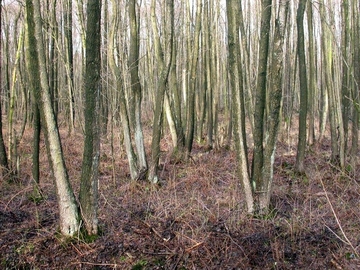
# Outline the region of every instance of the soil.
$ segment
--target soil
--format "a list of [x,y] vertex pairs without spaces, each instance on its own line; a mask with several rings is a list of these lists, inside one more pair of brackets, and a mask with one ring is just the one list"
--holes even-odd
[[[330,142],[326,139],[308,149],[306,157],[306,175],[297,175],[294,170],[296,147],[287,141],[279,141],[274,169],[274,179],[271,212],[265,216],[249,216],[246,212],[244,199],[236,169],[236,158],[233,151],[225,148],[210,150],[201,144],[195,144],[191,159],[187,162],[174,161],[170,156],[171,142],[169,136],[162,140],[161,180],[159,185],[153,185],[145,181],[130,181],[126,157],[118,135],[114,134],[113,154],[110,137],[102,139],[99,187],[99,221],[100,235],[96,238],[90,238],[80,234],[71,239],[62,237],[58,231],[58,207],[53,180],[47,161],[46,150],[43,142],[41,150],[41,187],[43,200],[36,200],[32,194],[31,169],[32,133],[27,129],[19,145],[20,164],[17,176],[11,183],[2,180],[0,184],[0,268],[5,269],[360,269],[360,205],[360,172],[359,165],[352,173],[341,170],[330,162]],[[78,194],[81,169],[83,135],[79,131],[69,136],[66,128],[61,128],[61,134],[66,163],[74,193]]]

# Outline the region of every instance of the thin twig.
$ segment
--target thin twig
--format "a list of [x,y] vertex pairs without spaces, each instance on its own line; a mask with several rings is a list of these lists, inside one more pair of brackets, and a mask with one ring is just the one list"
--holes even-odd
[[[341,232],[346,241],[343,241],[343,242],[348,244],[353,250],[355,254],[359,257],[359,255],[357,251],[354,246],[353,246],[351,242],[346,235],[342,227],[339,219],[329,198],[329,197],[324,184],[321,178],[320,177],[320,181],[322,186],[325,193],[326,198],[328,202],[332,212],[338,225]],[[336,233],[335,235],[337,236]],[[331,229],[330,231],[332,231]]]

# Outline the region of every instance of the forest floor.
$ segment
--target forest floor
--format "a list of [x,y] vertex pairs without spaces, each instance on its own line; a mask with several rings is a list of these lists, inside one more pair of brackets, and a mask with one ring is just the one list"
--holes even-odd
[[[0,269],[7,269],[310,269],[360,269],[360,169],[359,163],[354,174],[343,172],[330,163],[330,143],[329,139],[308,149],[306,157],[306,175],[297,175],[294,171],[296,152],[296,140],[285,135],[286,140],[278,143],[275,165],[271,213],[264,217],[249,216],[246,212],[243,195],[236,171],[236,159],[234,151],[223,149],[208,151],[201,144],[195,144],[190,162],[175,163],[170,157],[171,142],[169,136],[162,139],[161,180],[160,185],[154,186],[145,181],[129,181],[128,167],[124,150],[120,145],[118,133],[114,136],[113,155],[110,138],[102,138],[99,189],[99,212],[100,236],[94,240],[80,236],[65,240],[58,232],[58,211],[53,180],[48,164],[45,146],[41,147],[41,188],[45,200],[34,202],[32,195],[31,170],[32,130],[27,128],[18,148],[20,169],[17,179],[11,183],[0,180]],[[83,134],[79,131],[69,137],[66,128],[62,128],[61,133],[65,158],[74,192],[78,195],[81,170]]]

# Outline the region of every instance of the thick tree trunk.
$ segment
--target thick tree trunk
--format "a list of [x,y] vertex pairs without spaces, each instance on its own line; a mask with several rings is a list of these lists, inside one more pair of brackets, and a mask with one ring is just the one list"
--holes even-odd
[[98,202],[98,185],[100,146],[100,131],[99,126],[100,108],[101,80],[101,59],[100,55],[101,43],[101,0],[89,0],[87,4],[87,18],[86,41],[86,61],[84,85],[85,99],[85,136],[81,179],[80,194],[79,198],[82,217],[88,234],[91,235],[97,235],[98,231],[98,220],[97,216]]

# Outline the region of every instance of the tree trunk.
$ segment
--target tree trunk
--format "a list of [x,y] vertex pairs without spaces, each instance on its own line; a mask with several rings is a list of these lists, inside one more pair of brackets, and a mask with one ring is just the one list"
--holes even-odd
[[[1,103],[2,105],[1,96],[1,89],[0,91],[0,176],[4,179],[6,179],[8,174],[9,169],[5,145],[4,142],[2,128],[2,110]],[[1,68],[0,66],[0,70],[1,72]],[[0,45],[1,47],[1,43]],[[1,78],[0,80],[1,82]]]
[[154,41],[154,45],[155,55],[159,69],[158,81],[158,85],[155,98],[155,106],[153,126],[153,134],[151,148],[151,156],[152,158],[148,178],[152,183],[157,183],[159,179],[157,174],[159,160],[160,156],[160,145],[161,133],[163,114],[163,108],[166,86],[168,79],[169,75],[173,44],[174,18],[174,0],[167,0],[168,10],[169,14],[168,14],[167,18],[170,22],[169,26],[171,30],[167,32],[170,37],[166,37],[170,45],[169,51],[165,52],[168,54],[169,63],[165,65],[164,51],[160,41],[160,36],[157,27],[155,10],[156,6],[156,1],[152,0],[150,9],[151,23]]
[[316,99],[315,99],[317,91],[316,82],[315,52],[314,39],[314,32],[313,17],[313,13],[312,4],[307,5],[307,20],[309,40],[308,53],[309,65],[308,69],[309,73],[309,81],[308,104],[309,123],[308,134],[308,144],[311,145],[315,142],[315,103]]
[[267,102],[267,106],[269,110],[266,121],[267,125],[265,140],[263,170],[262,168],[263,187],[261,187],[262,192],[259,195],[259,207],[260,213],[267,213],[269,209],[273,178],[273,167],[274,163],[277,138],[279,128],[280,112],[283,88],[283,70],[284,48],[284,39],[286,24],[288,5],[288,1],[280,1],[278,13],[275,22],[275,30],[273,44],[273,49],[272,60],[270,69],[271,73],[271,82]]
[[59,133],[55,118],[54,112],[52,107],[49,89],[46,66],[45,55],[42,32],[42,20],[41,15],[40,0],[27,0],[26,3],[28,18],[32,21],[29,25],[35,25],[35,30],[33,27],[29,27],[28,36],[30,44],[34,44],[37,49],[37,57],[39,60],[39,67],[41,90],[36,93],[36,97],[40,102],[41,115],[45,130],[45,136],[50,165],[54,176],[59,209],[60,225],[60,229],[61,233],[67,236],[72,236],[79,230],[79,216],[77,204],[70,184],[64,160]]
[[118,20],[119,13],[117,3],[115,0],[113,0],[112,3],[114,10],[109,38],[109,47],[108,51],[109,55],[109,66],[113,74],[115,87],[119,93],[120,112],[124,138],[124,142],[128,160],[129,164],[130,174],[132,180],[138,179],[139,175],[137,161],[137,157],[135,153],[132,145],[131,134],[130,121],[128,113],[127,103],[124,89],[123,78],[120,68],[116,63],[115,54],[117,51],[115,44],[117,37],[116,32],[119,26],[119,18]]
[[142,175],[146,172],[148,168],[145,151],[144,142],[141,119],[141,112],[142,92],[139,75],[139,31],[138,33],[139,26],[137,21],[136,10],[136,0],[130,0],[129,4],[129,13],[130,35],[129,55],[128,62],[128,67],[130,71],[131,83],[132,94],[132,98],[134,101],[134,107],[135,129],[135,143],[139,165],[139,168]]
[[[30,90],[31,94],[31,98],[33,113],[33,140],[32,167],[33,189],[34,193],[33,194],[34,198],[41,198],[40,187],[39,188],[40,180],[40,172],[39,168],[40,141],[41,123],[40,116],[39,103],[36,97],[36,93],[38,93],[41,91],[39,81],[40,76],[39,71],[39,64],[36,49],[36,45],[32,39],[26,37],[26,51],[26,60],[27,66],[26,66],[30,83],[31,88]],[[33,30],[29,30],[30,26],[34,30],[34,26],[32,19],[28,17],[32,15],[28,12],[26,15],[26,31],[27,35],[32,34]]]
[[197,69],[199,53],[199,48],[200,44],[199,44],[201,25],[202,4],[202,0],[196,0],[196,18],[194,34],[194,43],[192,51],[192,56],[190,70],[190,85],[188,98],[187,117],[186,139],[185,143],[188,157],[191,153],[194,136],[195,126],[195,107],[196,85]]
[[266,99],[266,93],[267,69],[269,50],[269,43],[271,19],[271,0],[261,0],[262,5],[260,37],[259,60],[257,75],[257,84],[255,92],[254,131],[253,130],[254,145],[252,167],[252,182],[255,190],[258,194],[267,192],[267,184],[263,182],[262,173],[264,159],[263,152],[264,126],[264,118]]
[[[3,136],[2,125],[2,99],[1,101],[2,91],[3,87],[0,87],[0,176],[4,179],[6,179],[9,170],[7,156],[4,140]],[[1,37],[0,42],[0,63],[2,63],[2,39]],[[2,76],[0,76],[0,85],[3,85],[2,78]],[[0,12],[0,22],[2,22],[2,12]],[[0,74],[2,74],[2,65],[0,65]],[[1,8],[2,8],[2,3],[0,4]]]
[[[66,0],[65,5],[64,24],[65,22],[64,30],[66,54],[66,62],[67,78],[68,96],[68,100],[69,108],[68,106],[69,118],[69,133],[73,132],[75,125],[75,109],[74,86],[74,75],[73,52],[73,41],[72,37],[73,35],[72,28],[73,30],[72,21],[72,0]],[[86,52],[85,55],[86,58]]]
[[305,157],[306,141],[306,133],[307,129],[306,125],[307,113],[307,105],[308,97],[306,65],[305,53],[305,49],[304,22],[304,14],[306,6],[307,0],[300,0],[297,12],[297,26],[298,32],[297,49],[297,53],[299,61],[300,92],[300,103],[299,122],[298,145],[295,169],[300,173],[305,173],[304,161]]
[[100,146],[100,132],[99,127],[101,83],[101,59],[100,55],[101,45],[101,0],[89,0],[87,4],[87,18],[86,41],[86,61],[84,85],[85,99],[85,136],[81,179],[80,194],[79,198],[82,217],[86,230],[89,235],[97,235],[98,231],[98,220],[97,216],[98,202],[98,185]]
[[234,126],[234,137],[238,163],[238,171],[245,195],[245,199],[247,207],[247,211],[250,213],[254,213],[254,201],[250,179],[246,147],[244,129],[245,123],[243,114],[244,102],[244,97],[240,93],[240,88],[242,88],[242,79],[238,77],[241,64],[236,60],[241,59],[241,54],[239,50],[239,38],[237,26],[237,1],[233,0],[227,0],[226,3],[227,7],[228,25],[228,47],[229,53],[228,57],[229,65],[229,72],[232,94]]

